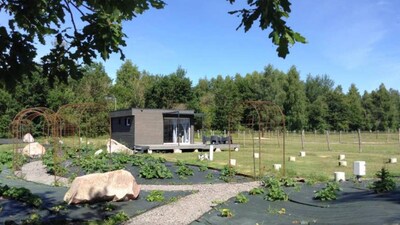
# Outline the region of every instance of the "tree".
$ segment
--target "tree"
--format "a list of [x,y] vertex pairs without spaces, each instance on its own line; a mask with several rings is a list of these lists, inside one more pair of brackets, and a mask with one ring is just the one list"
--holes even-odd
[[351,85],[348,92],[346,96],[347,100],[347,103],[349,107],[349,118],[348,116],[349,122],[349,127],[351,130],[355,130],[362,129],[365,127],[365,123],[366,123],[364,116],[364,110],[362,106],[361,97],[355,85],[356,84],[351,84]]
[[120,46],[126,46],[125,39],[126,35],[122,32],[122,23],[133,18],[151,8],[162,9],[166,4],[161,0],[143,0],[131,1],[127,0],[111,1],[70,0],[66,1],[56,0],[28,1],[24,0],[10,1],[0,1],[0,11],[10,16],[8,27],[0,26],[0,83],[10,88],[14,87],[15,82],[21,79],[25,70],[28,75],[37,70],[37,64],[34,59],[37,55],[37,41],[42,45],[48,45],[48,40],[53,40],[53,45],[49,52],[42,57],[42,66],[44,74],[49,78],[50,84],[57,76],[59,80],[67,82],[68,77],[78,78],[82,75],[79,71],[80,67],[75,62],[79,61],[89,65],[98,55],[104,60],[108,59],[111,53],[120,53],[122,60],[124,56]]
[[[277,47],[278,56],[284,58],[289,52],[289,44],[293,45],[297,42],[306,43],[306,39],[299,33],[294,31],[286,25],[284,18],[288,18],[291,11],[290,7],[291,3],[287,0],[248,0],[247,3],[250,8],[232,11],[228,13],[235,14],[242,18],[240,25],[236,28],[238,29],[243,26],[246,33],[251,28],[256,20],[259,20],[259,26],[262,30],[266,29],[270,27],[272,30],[268,36]],[[237,0],[228,0],[232,4]]]
[[113,87],[112,91],[114,95],[118,100],[118,108],[145,107],[145,92],[148,85],[146,81],[147,77],[147,73],[141,73],[136,65],[133,65],[132,60],[128,60],[123,64],[121,66],[117,72],[116,82]]
[[287,82],[284,88],[286,93],[286,97],[285,101],[283,105],[283,109],[286,119],[288,129],[293,130],[301,130],[306,126],[307,122],[307,116],[306,112],[307,102],[305,94],[304,83],[300,79],[300,77],[296,67],[292,66],[287,74]]
[[[104,60],[108,59],[111,53],[120,53],[121,59],[125,57],[120,47],[126,45],[125,39],[126,35],[123,31],[122,26],[123,22],[131,20],[138,15],[151,8],[162,9],[167,4],[161,0],[141,0],[131,1],[127,0],[113,1],[67,0],[68,1],[54,0],[31,1],[21,0],[10,1],[4,0],[0,2],[0,13],[8,14],[10,18],[7,26],[0,26],[0,85],[5,86],[9,89],[13,89],[15,83],[21,79],[24,73],[30,75],[37,70],[37,49],[36,42],[47,46],[50,39],[53,43],[49,52],[42,56],[40,65],[44,74],[52,85],[56,77],[61,81],[67,82],[69,77],[77,80],[82,76],[80,63],[91,64],[93,60],[99,56]],[[261,30],[272,28],[269,37],[277,47],[278,56],[285,58],[289,52],[288,48],[297,42],[306,43],[305,38],[286,25],[285,18],[288,18],[291,11],[289,0],[251,0],[247,1],[249,8],[229,12],[243,18],[238,28],[243,26],[246,33],[252,26],[254,21],[259,20]],[[236,0],[228,0],[232,5]]]
[[191,83],[190,79],[186,77],[186,71],[179,66],[175,73],[173,73],[167,76],[158,76],[154,78],[151,82],[153,85],[146,90],[146,107],[151,108],[175,108],[179,105],[187,106],[193,98]]
[[235,80],[228,76],[224,78],[220,75],[216,78],[211,80],[212,87],[212,91],[214,94],[215,107],[213,109],[214,118],[213,127],[214,129],[225,130],[237,128],[241,119],[242,113],[242,103],[241,98],[236,85]]
[[328,115],[327,120],[331,129],[338,130],[348,130],[349,126],[349,114],[350,105],[348,105],[346,100],[346,96],[343,93],[342,88],[340,85],[336,87],[334,91],[328,92],[326,96],[326,101],[328,108]]
[[106,103],[106,96],[109,95],[111,86],[111,80],[105,71],[104,66],[100,63],[93,63],[89,66],[84,66],[84,76],[79,82],[76,88],[76,97],[78,102],[85,102]]

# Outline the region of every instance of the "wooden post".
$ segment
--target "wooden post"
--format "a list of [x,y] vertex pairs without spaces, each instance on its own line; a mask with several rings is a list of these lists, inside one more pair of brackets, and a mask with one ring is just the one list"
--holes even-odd
[[278,144],[278,148],[280,148],[280,141],[279,134],[280,132],[281,131],[277,130],[277,138]]
[[358,138],[359,150],[360,154],[362,152],[361,141],[361,133],[359,128],[358,130]]
[[330,145],[330,141],[329,132],[327,129],[326,134],[326,138],[328,147],[328,151],[330,151],[331,150]]
[[244,129],[243,134],[243,145],[245,148],[246,144],[246,132]]
[[387,144],[389,140],[389,137],[390,133],[389,135],[390,130],[388,129],[387,129],[386,142]]
[[341,145],[342,139],[341,141],[342,137],[342,131],[339,131],[339,142]]
[[301,134],[301,138],[302,150],[304,150],[304,129],[303,129]]

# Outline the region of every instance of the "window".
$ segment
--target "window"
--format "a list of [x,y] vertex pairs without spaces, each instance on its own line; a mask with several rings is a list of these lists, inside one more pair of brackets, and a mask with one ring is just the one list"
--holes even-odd
[[130,126],[131,124],[131,118],[127,118],[125,119],[126,121],[126,126]]

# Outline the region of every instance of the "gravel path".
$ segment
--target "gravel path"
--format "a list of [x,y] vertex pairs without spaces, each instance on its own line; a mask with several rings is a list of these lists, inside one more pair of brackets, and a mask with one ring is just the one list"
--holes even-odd
[[[182,191],[181,190],[196,192],[195,193],[180,199],[176,202],[153,209],[131,219],[124,224],[129,225],[184,225],[189,224],[201,216],[208,211],[219,202],[223,202],[243,191],[248,191],[253,188],[259,186],[259,182],[249,182],[247,183],[236,183],[206,184],[184,185],[142,185],[142,190]],[[36,161],[24,165],[19,173],[27,180],[50,185],[54,183],[54,176],[47,174],[44,166],[41,161]],[[58,181],[64,184],[68,184],[68,179],[58,177]]]

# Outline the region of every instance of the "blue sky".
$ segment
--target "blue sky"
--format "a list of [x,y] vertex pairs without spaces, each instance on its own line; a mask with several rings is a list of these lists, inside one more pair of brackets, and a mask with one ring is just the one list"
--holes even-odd
[[[170,74],[180,66],[187,70],[187,75],[195,85],[200,78],[210,78],[220,75],[224,76],[262,71],[269,64],[285,72],[294,64],[300,72],[301,79],[305,80],[308,74],[315,75],[327,75],[335,81],[335,85],[341,85],[346,93],[351,83],[355,83],[362,95],[364,90],[371,91],[377,89],[382,82],[388,88],[399,89],[400,77],[400,15],[397,11],[400,7],[400,0],[357,0],[353,1],[341,0],[334,1],[328,0],[319,1],[311,0],[292,1],[292,12],[287,24],[307,38],[308,44],[296,44],[290,49],[290,53],[284,60],[278,57],[274,46],[268,38],[269,30],[265,31],[258,30],[257,23],[247,34],[242,30],[235,31],[240,19],[226,12],[241,8],[240,4],[231,5],[225,0],[200,1],[186,0],[166,0],[168,5],[162,10],[151,10],[124,24],[127,35],[127,45],[124,49],[127,59],[131,59],[141,70],[145,70],[153,74]],[[116,70],[122,65],[118,55],[114,55],[104,64],[107,72],[111,78],[115,79]]]

